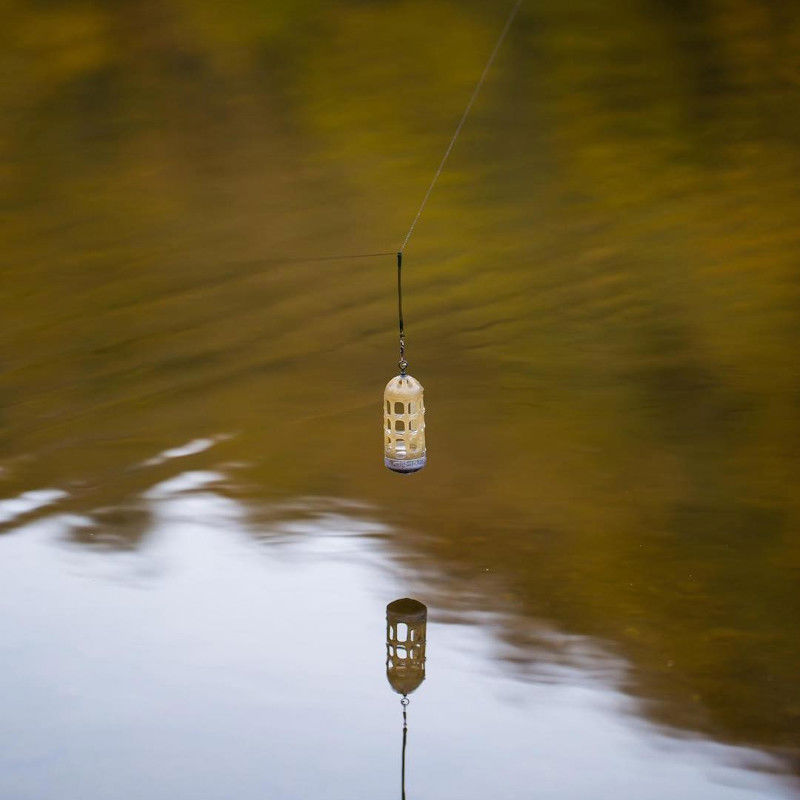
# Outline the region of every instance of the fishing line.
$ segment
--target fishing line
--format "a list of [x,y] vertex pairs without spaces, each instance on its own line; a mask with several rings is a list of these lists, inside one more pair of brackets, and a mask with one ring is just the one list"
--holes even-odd
[[331,255],[312,257],[295,257],[279,259],[285,263],[310,263],[322,261],[337,260],[346,260],[368,258],[394,255],[396,251],[381,251],[370,253],[339,255]]
[[[398,294],[400,295],[401,283],[400,285],[402,255],[423,213],[435,186],[444,168],[500,49],[524,0],[516,0],[497,39],[443,155],[423,197],[422,201],[400,246],[397,251],[382,251],[371,253],[348,255],[332,255],[317,257],[301,257],[286,259],[291,262],[314,262],[319,261],[379,257],[396,254],[398,262]],[[399,315],[401,332],[402,334],[402,302],[399,296]]]
[[486,64],[468,102],[430,184],[424,196],[421,204],[400,247],[399,252],[404,250],[421,216],[434,187],[440,176],[459,135],[504,40],[523,1],[518,0],[511,10]]
[[422,201],[396,254],[397,262],[398,320],[399,330],[399,347],[400,355],[399,364],[401,376],[405,376],[408,364],[405,358],[405,339],[402,300],[402,259],[403,253],[421,217],[436,184],[445,166],[457,140],[498,53],[507,34],[522,4],[522,0],[516,0],[509,14],[463,112],[441,160],[423,197]]
[[401,772],[401,800],[406,800],[405,783],[406,752],[408,727],[407,724],[407,708],[410,701],[405,694],[401,700],[401,704],[403,709],[402,714],[403,719],[402,736]]
[[452,151],[501,47],[522,4],[522,0],[516,0],[495,43],[493,48],[443,155],[423,197],[422,201],[400,246],[397,251],[387,251],[349,256],[330,256],[302,259],[290,259],[294,261],[314,261],[377,257],[397,254],[399,267],[400,256],[405,249],[421,217],[436,184],[442,173]]

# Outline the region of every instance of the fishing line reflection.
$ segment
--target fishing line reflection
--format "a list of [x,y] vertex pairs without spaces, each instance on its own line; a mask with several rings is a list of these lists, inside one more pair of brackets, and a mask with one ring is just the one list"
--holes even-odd
[[401,798],[405,800],[405,772],[407,733],[407,709],[409,702],[408,695],[417,689],[425,678],[427,608],[422,602],[409,598],[401,598],[388,604],[386,610],[386,672],[388,681],[394,691],[402,695],[401,702],[403,713],[401,769]]

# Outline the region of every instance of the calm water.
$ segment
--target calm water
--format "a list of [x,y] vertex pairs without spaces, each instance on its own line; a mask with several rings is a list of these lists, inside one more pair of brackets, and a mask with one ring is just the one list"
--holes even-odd
[[526,2],[405,256],[410,370],[426,385],[429,467],[414,477],[395,476],[382,467],[381,395],[396,360],[393,258],[306,262],[302,258],[397,248],[506,15],[507,4],[267,0],[137,3],[11,2],[3,8],[0,97],[3,199],[0,370],[0,799],[399,797],[401,709],[383,674],[385,603],[407,594],[429,605],[427,678],[409,707],[408,798],[785,798],[796,794],[800,744],[800,493],[800,184],[800,11],[738,0],[709,3]]

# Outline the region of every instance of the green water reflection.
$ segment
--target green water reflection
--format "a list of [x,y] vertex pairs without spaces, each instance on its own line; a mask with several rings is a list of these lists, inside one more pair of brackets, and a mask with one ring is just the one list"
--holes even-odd
[[125,501],[169,466],[131,469],[154,452],[203,435],[233,434],[218,446],[240,469],[243,498],[322,494],[370,500],[405,531],[404,547],[433,558],[442,574],[474,583],[476,604],[508,604],[571,632],[604,637],[633,662],[630,691],[652,701],[652,715],[718,736],[796,754],[800,745],[798,475],[800,448],[800,269],[800,11],[748,0],[690,3],[545,2],[525,5],[407,252],[407,323],[411,369],[427,388],[429,468],[410,480],[386,473],[381,463],[380,398],[395,361],[393,260],[298,263],[286,258],[397,248],[504,18],[504,3],[239,1],[235,2],[11,2],[4,10],[0,118],[4,182],[0,436],[4,496],[43,486],[63,486],[74,509],[120,508],[115,546],[136,546],[149,521],[124,515]]

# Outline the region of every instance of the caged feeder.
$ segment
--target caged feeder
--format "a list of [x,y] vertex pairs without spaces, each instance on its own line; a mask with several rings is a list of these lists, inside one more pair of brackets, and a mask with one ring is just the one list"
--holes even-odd
[[421,470],[426,464],[427,459],[425,437],[425,411],[422,385],[406,372],[408,364],[405,358],[405,337],[402,306],[402,252],[397,252],[398,311],[400,358],[399,363],[400,373],[391,379],[386,386],[384,393],[384,424],[383,428],[384,440],[384,463],[387,468],[395,472],[409,474]]
[[425,678],[427,607],[419,601],[409,598],[404,598],[393,601],[386,607],[386,669],[388,682],[394,690],[405,697],[419,687]]
[[400,374],[391,379],[386,386],[384,394],[384,462],[386,467],[393,471],[401,473],[410,473],[418,471],[426,465],[425,429],[423,387],[415,378],[406,374]]

